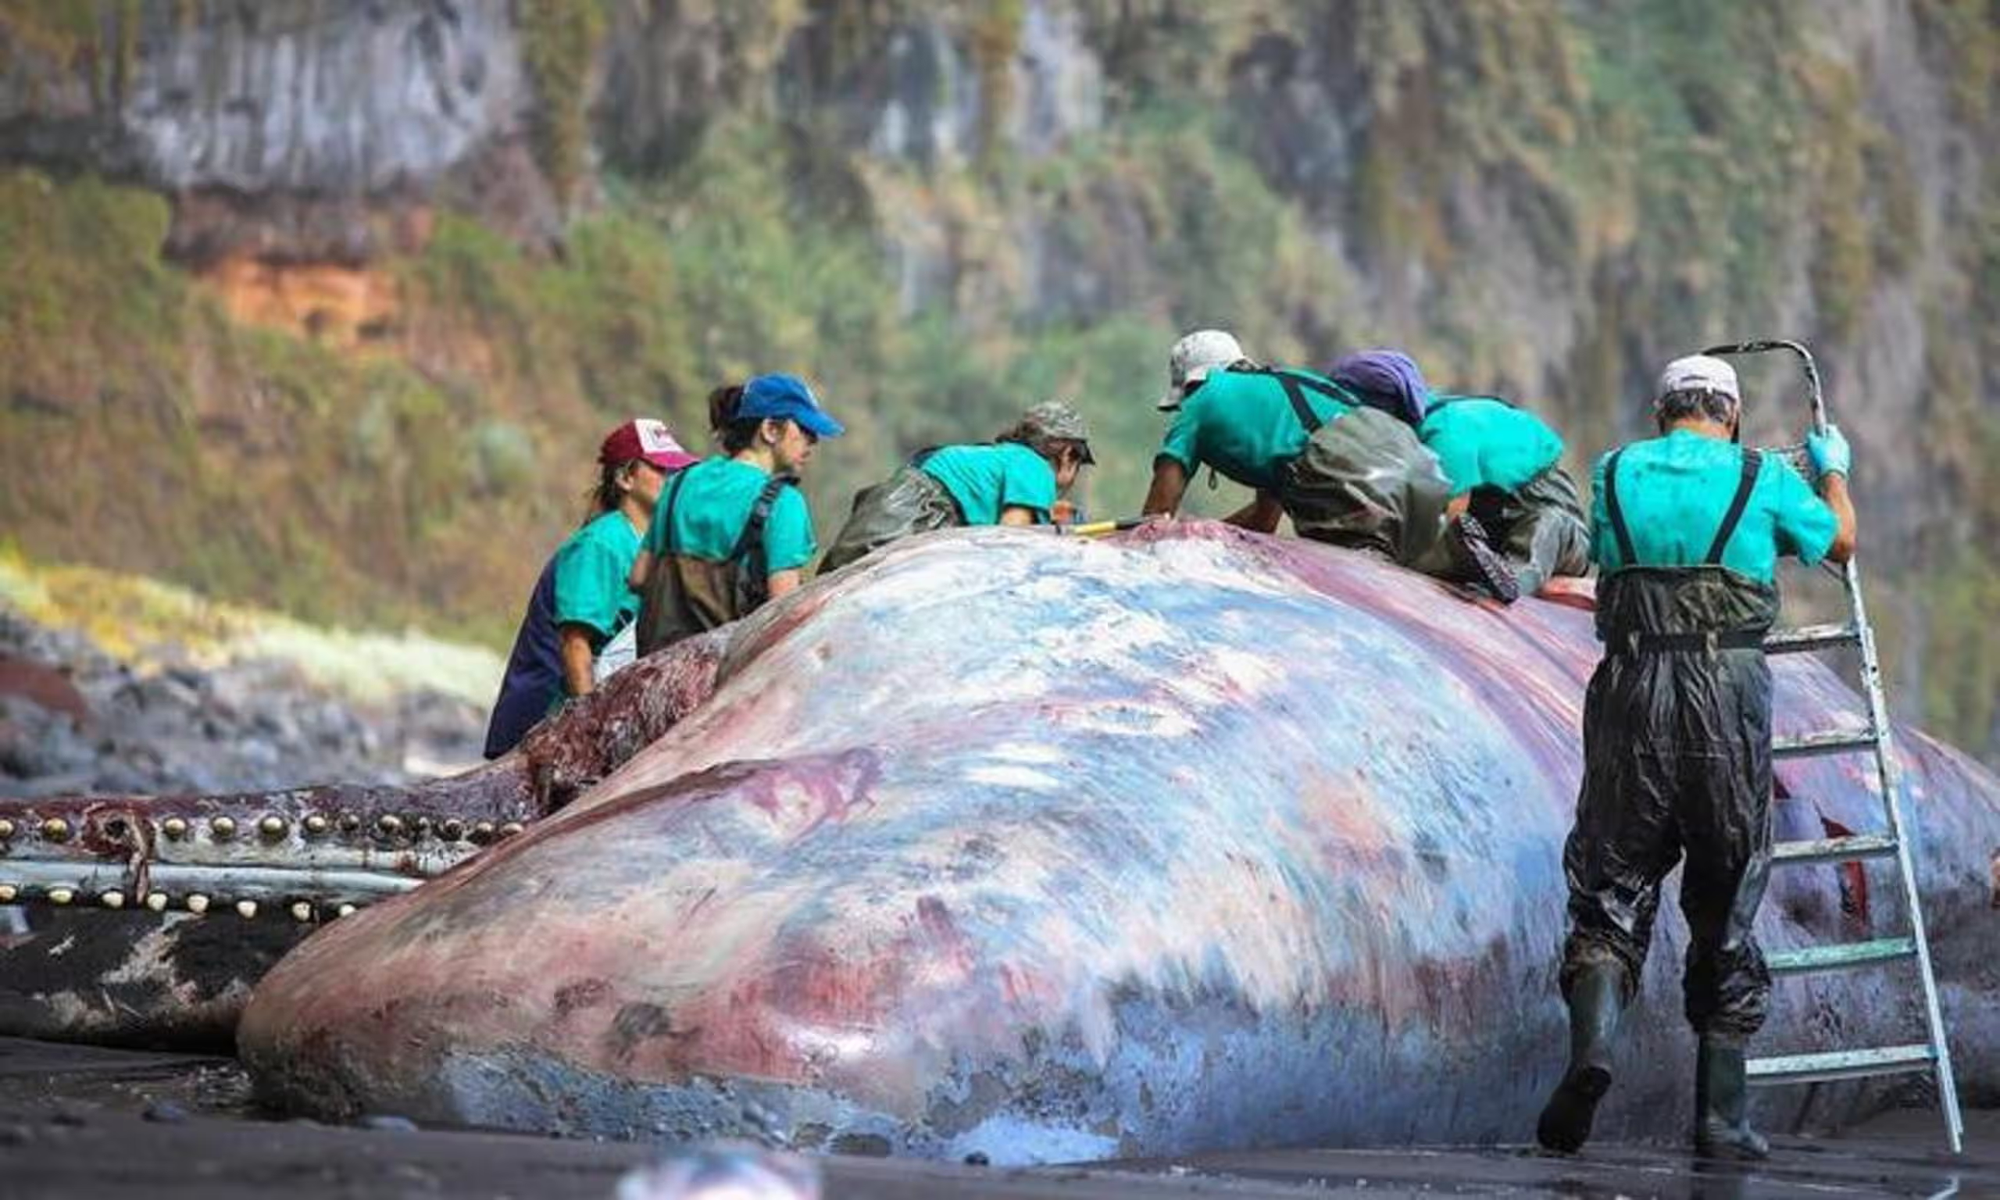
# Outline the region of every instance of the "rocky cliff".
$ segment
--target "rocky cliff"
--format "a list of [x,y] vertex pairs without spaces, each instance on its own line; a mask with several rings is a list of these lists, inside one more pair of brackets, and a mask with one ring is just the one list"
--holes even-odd
[[[420,620],[500,636],[584,483],[587,446],[616,415],[654,408],[691,427],[710,382],[767,365],[806,370],[856,426],[812,484],[823,527],[836,521],[850,489],[917,443],[991,432],[1018,404],[1054,390],[1077,393],[1114,451],[1088,498],[1106,514],[1135,505],[1157,420],[1147,407],[1172,331],[1201,322],[1233,325],[1262,356],[1316,363],[1359,343],[1409,345],[1440,384],[1507,391],[1561,418],[1577,462],[1642,427],[1646,381],[1666,356],[1722,337],[1802,336],[1821,350],[1836,413],[1855,435],[1869,550],[1906,709],[1972,745],[2000,753],[2000,642],[1984,622],[1999,607],[2000,443],[2000,170],[1983,148],[2000,142],[2000,16],[1976,0],[1581,2],[1046,0],[920,4],[899,0],[369,0],[0,0],[0,326],[0,520],[31,554],[114,561],[326,617]],[[1789,375],[1753,372],[1768,437],[1798,425]]]

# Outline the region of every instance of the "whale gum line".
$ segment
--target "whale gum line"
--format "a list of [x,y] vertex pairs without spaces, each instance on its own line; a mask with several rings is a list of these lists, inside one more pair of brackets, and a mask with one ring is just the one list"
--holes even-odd
[[[1532,600],[1502,611],[1351,552],[1190,522],[1098,544],[1001,529],[913,538],[766,609],[730,637],[711,698],[568,807],[431,884],[325,930],[272,971],[246,1011],[239,1044],[268,1097],[311,1112],[399,1111],[425,1119],[629,1136],[769,1131],[804,1148],[1043,1160],[1279,1144],[1519,1139],[1561,1063],[1562,1014],[1552,980],[1564,923],[1560,850],[1577,794],[1582,686],[1598,654],[1587,612]],[[1961,757],[1911,734],[1903,743],[1939,955],[1969,1093],[1992,1093],[1996,1022],[1989,859],[2000,842],[2000,782]],[[1602,1127],[1607,1135],[1679,1136],[1689,1112],[1691,1038],[1678,1014],[1684,936],[1671,886]],[[1877,971],[1781,982],[1762,1051],[1906,1040],[1914,982]],[[1758,927],[1768,949],[1890,933],[1898,911],[1892,876],[1876,865],[1779,869]],[[1778,837],[1879,827],[1856,765],[1822,760],[1779,764]],[[1775,662],[1781,735],[1859,718],[1857,699],[1824,668],[1796,656]],[[1844,1120],[1881,1101],[1882,1086],[1860,1084],[1763,1094],[1759,1111],[1776,1122]]]
[[[721,640],[705,636],[634,666],[534,730],[507,756],[459,775],[400,787],[329,785],[213,795],[81,796],[0,800],[0,821],[10,822],[14,835],[0,840],[0,885],[14,885],[31,909],[31,932],[0,939],[0,1034],[69,1040],[191,1047],[228,1046],[250,988],[276,960],[349,904],[367,904],[379,894],[340,887],[341,882],[411,887],[564,803],[658,736],[706,697],[713,684]],[[74,907],[52,907],[49,883],[30,889],[23,880],[27,864],[58,872]],[[248,901],[262,918],[246,926],[236,905]],[[255,894],[241,890],[246,875],[260,875]]]

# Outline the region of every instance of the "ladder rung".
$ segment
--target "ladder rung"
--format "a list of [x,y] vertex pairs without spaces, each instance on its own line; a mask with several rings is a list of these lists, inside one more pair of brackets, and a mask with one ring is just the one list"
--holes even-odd
[[1859,640],[1858,630],[1852,624],[1835,623],[1774,630],[1763,640],[1766,653],[1784,653],[1813,651],[1835,646],[1857,644]]
[[1858,942],[1833,944],[1770,954],[1767,959],[1769,968],[1774,974],[1789,974],[1850,968],[1910,957],[1915,954],[1915,942],[1910,936]]
[[1774,739],[1772,748],[1775,759],[1837,753],[1872,748],[1877,744],[1877,735],[1871,730],[1835,731]]
[[1864,1049],[1758,1058],[1746,1062],[1748,1084],[1760,1086],[1838,1080],[1928,1070],[1935,1064],[1936,1053],[1929,1045],[1916,1044]]
[[1772,865],[1801,865],[1857,861],[1892,856],[1897,852],[1897,842],[1893,836],[1882,834],[1863,834],[1824,839],[1778,842],[1773,846]]

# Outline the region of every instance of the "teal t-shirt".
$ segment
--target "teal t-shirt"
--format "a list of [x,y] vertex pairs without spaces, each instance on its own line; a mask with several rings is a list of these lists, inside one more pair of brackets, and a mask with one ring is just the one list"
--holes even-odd
[[626,582],[641,545],[640,537],[623,513],[615,510],[598,516],[574,532],[559,549],[554,560],[553,618],[557,625],[577,624],[594,632],[593,648],[599,648],[636,616],[639,601]]
[[[1624,563],[1609,518],[1605,490],[1606,454],[1593,469],[1592,556],[1604,574],[1628,565],[1691,566],[1702,564],[1738,487],[1742,468],[1741,447],[1683,429],[1664,436],[1627,445],[1620,457],[1616,481],[1617,493],[1638,564]],[[1762,583],[1774,582],[1776,558],[1791,553],[1810,566],[1825,556],[1838,531],[1838,518],[1788,462],[1768,452],[1764,456],[1744,513],[1722,556],[1723,565]]]
[[[1281,470],[1302,452],[1309,437],[1279,380],[1270,374],[1227,370],[1213,373],[1182,404],[1168,430],[1158,456],[1179,461],[1191,475],[1206,464],[1239,484],[1274,493],[1281,487]],[[1308,387],[1301,389],[1308,405],[1323,423],[1336,419],[1356,407]],[[1290,373],[1313,381],[1340,394],[1348,394],[1336,384],[1310,372],[1288,369]]]
[[1564,450],[1563,441],[1554,429],[1535,415],[1490,397],[1436,396],[1417,430],[1422,441],[1437,456],[1455,496],[1480,487],[1492,487],[1512,494],[1555,465]]
[[1013,441],[987,445],[959,445],[940,448],[925,459],[919,469],[943,485],[957,503],[968,525],[998,525],[1001,512],[1009,506],[1033,510],[1037,521],[1046,521],[1057,497],[1055,474],[1047,460],[1027,446]]
[[[665,485],[644,547],[657,557],[666,552],[666,520],[672,521],[672,544],[677,553],[713,561],[726,560],[735,548],[749,520],[753,506],[771,475],[754,465],[726,457],[714,457],[685,468],[678,477]],[[772,573],[801,568],[811,561],[817,549],[807,505],[797,486],[785,486],[778,492],[762,532],[766,570]]]

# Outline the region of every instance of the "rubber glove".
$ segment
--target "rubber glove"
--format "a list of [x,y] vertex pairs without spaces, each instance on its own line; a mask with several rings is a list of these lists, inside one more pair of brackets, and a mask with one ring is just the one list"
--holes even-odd
[[1851,450],[1847,441],[1837,426],[1828,424],[1824,433],[1808,433],[1806,440],[1806,447],[1818,477],[1831,473],[1845,476],[1851,473]]

